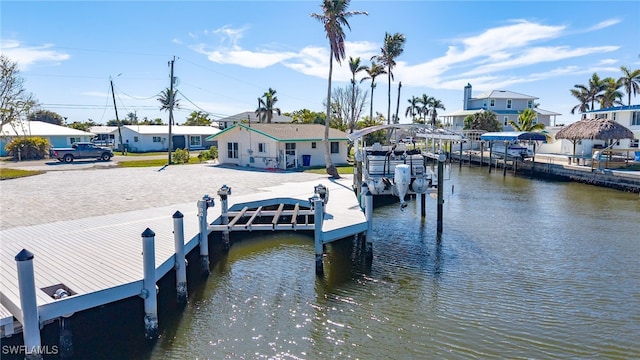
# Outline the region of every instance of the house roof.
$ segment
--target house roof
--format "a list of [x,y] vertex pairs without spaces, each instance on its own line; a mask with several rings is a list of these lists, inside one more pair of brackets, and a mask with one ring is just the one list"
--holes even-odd
[[[258,117],[255,112],[248,111],[227,117],[217,120],[219,122],[240,122],[250,120],[251,123],[258,123]],[[278,115],[274,112],[272,120],[271,119],[272,123],[293,123],[293,118],[283,115]]]
[[489,98],[498,99],[532,99],[530,100],[539,99],[536,97],[519,93],[505,90],[493,90],[488,92],[483,93],[478,96],[472,99],[491,99]]
[[[320,124],[276,123],[267,124],[263,123],[247,125],[247,124],[238,123],[218,133],[208,137],[206,140],[209,141],[236,128],[245,129],[265,136],[279,142],[308,141],[323,141],[325,126]],[[329,141],[335,141],[348,140],[346,132],[331,128],[329,130]]]
[[[491,111],[499,115],[518,115],[523,111],[519,110],[492,110],[476,109],[471,110],[459,110],[449,113],[443,115],[441,116],[448,117],[458,117],[472,115],[480,112],[487,111]],[[538,108],[533,109],[538,115],[562,115],[562,114]]]
[[93,136],[93,133],[83,131],[67,127],[40,121],[22,121],[18,122],[14,122],[14,127],[7,123],[0,128],[0,134],[3,136],[22,136],[26,135],[46,137],[49,136]]
[[111,133],[115,130],[117,130],[117,126],[107,126],[99,125],[97,126],[93,126],[89,128],[90,132],[96,134],[107,134]]
[[[180,126],[174,125],[171,129],[173,135],[212,135],[221,132],[219,128],[211,126]],[[128,129],[141,135],[148,135],[169,134],[169,125],[124,125],[123,127]],[[117,131],[117,127],[113,127],[112,133]]]
[[623,111],[640,111],[640,105],[633,105],[629,106],[620,106],[605,108],[604,109],[592,110],[584,112],[585,113],[598,113],[602,112]]
[[552,111],[546,110],[540,108],[536,108],[534,109],[538,114],[543,115],[562,115],[561,113],[557,113]]

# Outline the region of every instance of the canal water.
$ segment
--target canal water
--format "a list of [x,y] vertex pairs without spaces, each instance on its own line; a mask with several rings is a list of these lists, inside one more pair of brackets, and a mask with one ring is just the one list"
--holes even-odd
[[444,231],[440,238],[435,234],[436,200],[429,197],[426,221],[420,219],[419,201],[414,201],[402,212],[397,203],[375,208],[372,265],[368,267],[352,254],[352,242],[347,240],[328,247],[326,276],[318,279],[314,273],[314,251],[312,237],[296,233],[278,234],[254,234],[234,245],[203,286],[192,295],[189,306],[170,322],[160,340],[142,357],[155,359],[292,358],[296,359],[357,358],[368,359],[465,358],[620,358],[640,358],[640,202],[638,195],[575,183],[534,180],[487,172],[486,168],[453,167],[450,179],[445,182]]

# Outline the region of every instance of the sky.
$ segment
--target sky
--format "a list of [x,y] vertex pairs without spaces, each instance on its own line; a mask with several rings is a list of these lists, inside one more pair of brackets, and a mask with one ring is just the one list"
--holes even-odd
[[[67,123],[90,120],[103,124],[115,117],[116,107],[120,120],[131,112],[142,118],[168,120],[168,114],[159,107],[158,94],[170,86],[170,61],[174,60],[174,72],[181,108],[174,112],[175,121],[182,124],[192,111],[205,111],[214,120],[257,109],[259,98],[270,88],[274,89],[278,100],[275,106],[285,112],[307,109],[324,113],[329,69],[329,44],[322,24],[309,14],[321,12],[321,0],[275,1],[4,1],[0,3],[0,52],[17,63],[26,88],[39,102],[42,109],[53,111],[66,118]],[[396,60],[391,87],[391,114],[395,113],[400,81],[400,123],[411,122],[404,114],[411,98],[425,94],[441,101],[446,108],[440,115],[462,109],[463,89],[467,83],[472,84],[474,97],[491,90],[507,90],[538,97],[539,108],[563,114],[556,118],[557,123],[569,124],[580,119],[569,112],[578,102],[569,92],[577,84],[587,84],[593,72],[602,77],[621,77],[620,67],[640,68],[640,1],[365,1],[351,0],[349,11],[366,11],[369,15],[354,15],[348,19],[350,28],[344,28],[346,57],[341,64],[334,63],[332,88],[350,86],[349,57],[360,57],[362,65],[370,65],[371,57],[379,54],[386,33],[402,33],[406,38],[404,51]],[[386,75],[377,76],[373,100],[374,111],[387,115],[388,83]],[[358,84],[370,93],[370,80]],[[639,95],[632,99],[632,104],[640,104]],[[116,103],[114,108],[111,83],[114,87]],[[370,112],[367,101],[363,116]],[[366,72],[359,72],[357,78],[366,77]]]

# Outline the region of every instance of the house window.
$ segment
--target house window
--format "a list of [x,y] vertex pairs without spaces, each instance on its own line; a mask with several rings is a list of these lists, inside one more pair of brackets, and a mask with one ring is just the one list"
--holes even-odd
[[490,107],[495,107],[495,99],[490,99]]
[[261,153],[266,153],[267,151],[267,144],[265,143],[258,143],[258,152]]
[[312,142],[311,144],[311,148],[314,149],[316,149],[316,142]]
[[506,116],[504,118],[504,124],[505,126],[508,125],[509,118],[510,117]]
[[615,121],[617,120],[617,114],[618,113],[614,112],[612,114],[612,120]]
[[190,136],[190,146],[193,147],[198,147],[202,145],[201,140],[201,136]]
[[162,142],[161,137],[157,136],[153,136],[153,141],[154,143],[158,143]]
[[134,142],[138,142],[139,141],[139,137],[138,136],[134,136]]
[[512,99],[507,99],[506,109],[507,107],[507,109],[511,109],[512,107]]
[[70,144],[73,144],[77,142],[81,142],[81,139],[78,137],[70,137]]
[[533,100],[528,100],[527,105],[528,108],[532,109],[533,107]]
[[487,107],[487,99],[483,99],[483,106],[482,104],[483,109],[486,109]]
[[285,153],[288,155],[295,155],[296,145],[296,143],[286,143],[285,146]]
[[630,141],[630,148],[638,148],[639,146],[640,141],[639,139],[635,139]]
[[340,152],[339,142],[331,142],[331,153],[334,154],[339,154]]
[[631,124],[632,126],[636,125],[640,125],[640,112],[636,112],[638,111],[632,113],[632,119]]
[[238,143],[227,143],[227,148],[228,152],[227,157],[231,159],[238,159],[239,155],[238,147]]

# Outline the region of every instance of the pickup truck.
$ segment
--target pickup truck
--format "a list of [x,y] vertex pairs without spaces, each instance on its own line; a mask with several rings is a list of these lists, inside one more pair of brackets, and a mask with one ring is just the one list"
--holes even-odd
[[109,161],[114,154],[110,148],[96,146],[92,143],[86,142],[77,142],[72,144],[72,148],[49,148],[49,155],[51,159],[56,159],[61,162],[70,163],[77,159],[97,159],[105,161]]

